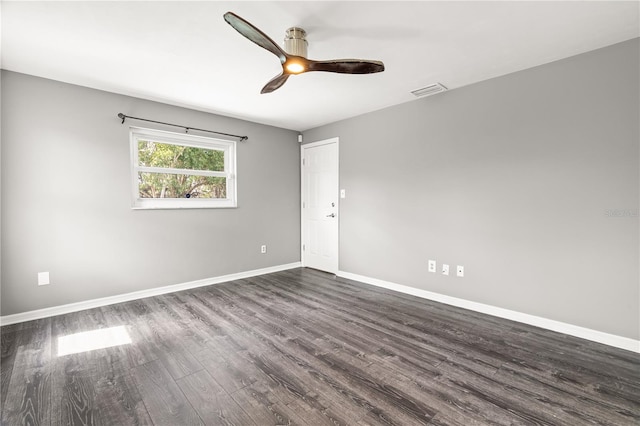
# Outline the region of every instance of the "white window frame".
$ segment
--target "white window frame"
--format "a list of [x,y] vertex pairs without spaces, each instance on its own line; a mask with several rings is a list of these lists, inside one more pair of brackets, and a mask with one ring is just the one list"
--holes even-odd
[[[236,161],[236,141],[232,141],[159,130],[136,127],[130,127],[131,172],[132,208],[137,209],[227,208],[237,208]],[[139,198],[138,172],[147,172],[181,174],[218,177],[226,177],[226,199],[176,198]],[[175,145],[219,150],[224,151],[224,171],[207,171],[139,166],[138,148],[140,140]]]

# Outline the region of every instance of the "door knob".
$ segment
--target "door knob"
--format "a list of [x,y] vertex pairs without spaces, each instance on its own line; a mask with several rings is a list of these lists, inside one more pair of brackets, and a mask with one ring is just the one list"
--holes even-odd
[[335,217],[335,213],[332,213],[332,214],[325,216],[328,217],[333,217],[331,218]]

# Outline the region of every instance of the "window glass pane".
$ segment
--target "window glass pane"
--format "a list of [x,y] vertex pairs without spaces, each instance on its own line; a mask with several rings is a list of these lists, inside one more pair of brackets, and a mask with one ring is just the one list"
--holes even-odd
[[224,151],[217,150],[177,145],[148,141],[139,140],[138,143],[138,150],[139,166],[171,168],[194,170],[224,171]]
[[227,198],[226,189],[226,178],[222,177],[211,177],[190,175],[153,173],[138,172],[139,188],[139,198],[165,198],[198,199],[223,199]]

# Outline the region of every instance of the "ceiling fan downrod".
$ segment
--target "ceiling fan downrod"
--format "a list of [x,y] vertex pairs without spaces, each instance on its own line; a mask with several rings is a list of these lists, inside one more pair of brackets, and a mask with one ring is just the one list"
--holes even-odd
[[304,29],[297,27],[292,27],[286,30],[284,42],[284,49],[288,54],[302,57],[307,58],[308,43],[306,39],[306,32]]

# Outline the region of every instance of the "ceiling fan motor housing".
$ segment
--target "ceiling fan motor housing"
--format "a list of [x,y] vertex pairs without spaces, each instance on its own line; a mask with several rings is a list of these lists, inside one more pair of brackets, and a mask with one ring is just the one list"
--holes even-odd
[[307,53],[308,43],[306,39],[306,31],[301,28],[297,27],[290,27],[286,32],[284,43],[284,49],[288,54],[302,57],[307,58]]

